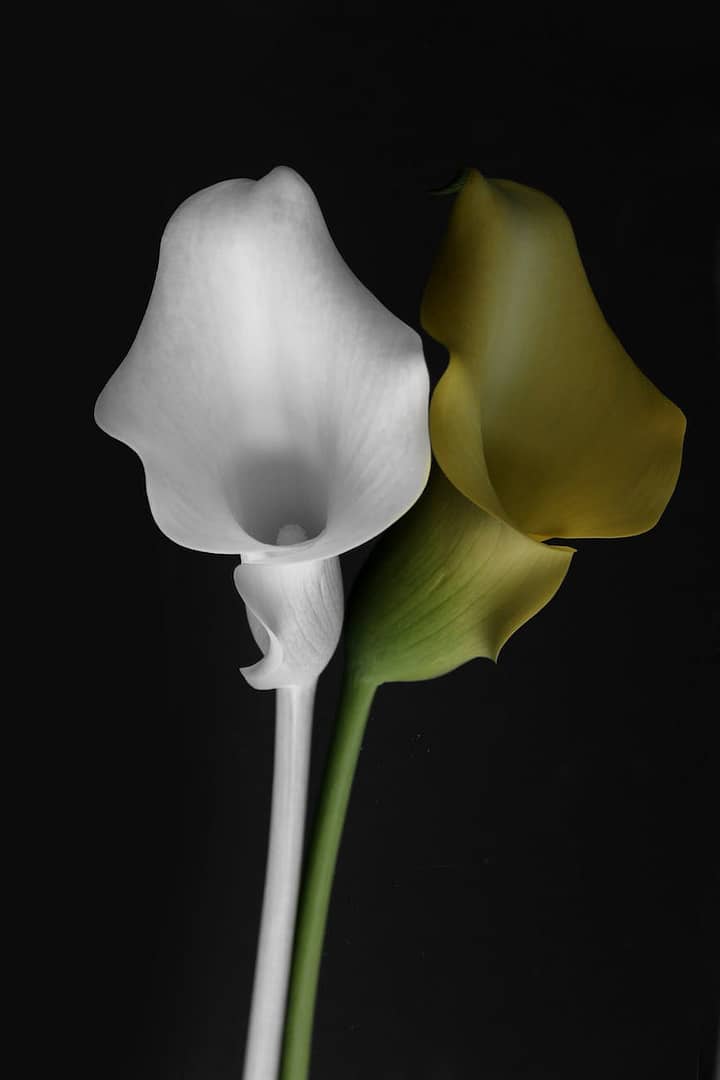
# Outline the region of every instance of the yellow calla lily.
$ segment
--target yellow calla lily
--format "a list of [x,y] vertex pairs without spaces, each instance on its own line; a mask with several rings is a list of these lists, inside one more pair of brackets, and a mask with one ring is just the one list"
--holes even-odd
[[450,350],[450,364],[434,391],[430,413],[431,441],[439,464],[452,483],[475,504],[534,537],[620,537],[644,532],[656,523],[673,492],[679,472],[686,417],[636,367],[605,320],[587,280],[569,220],[560,206],[545,194],[510,180],[488,180],[472,169],[453,206],[447,231],[424,293],[421,314],[422,327]]
[[550,600],[564,580],[574,549],[540,542],[553,537],[613,537],[640,533],[654,526],[669,500],[679,475],[685,416],[635,366],[607,324],[592,294],[566,213],[547,195],[510,181],[490,181],[470,169],[458,195],[443,243],[424,293],[420,322],[450,353],[450,363],[433,394],[430,412],[431,443],[439,465],[413,509],[382,537],[356,580],[346,626],[347,663],[344,690],[305,871],[285,1034],[282,1080],[307,1080],[313,1012],[332,877],[357,760],[376,688],[384,682],[435,678],[478,656],[496,659],[506,640]]

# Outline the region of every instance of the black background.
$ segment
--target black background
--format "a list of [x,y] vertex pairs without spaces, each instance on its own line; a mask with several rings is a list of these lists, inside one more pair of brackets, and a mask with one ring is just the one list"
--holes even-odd
[[[81,288],[89,323],[82,345],[91,511],[84,565],[91,601],[88,654],[91,706],[78,734],[93,767],[81,769],[83,812],[76,838],[89,886],[77,903],[90,953],[90,1027],[101,1046],[97,1074],[156,1080],[227,1080],[240,1074],[260,908],[271,781],[274,697],[250,690],[237,669],[256,655],[231,578],[236,559],[181,550],[158,532],[148,512],[140,461],[91,423],[93,400],[130,346],[150,293],[161,232],[170,213],[190,193],[230,176],[259,178],[276,164],[290,164],[310,181],[345,261],[386,306],[418,330],[418,303],[453,200],[428,195],[465,165],[542,188],[569,211],[593,288],[612,326],[640,367],[688,416],[686,452],[678,488],[660,524],[648,535],[626,540],[580,542],[567,580],[553,602],[508,643],[497,666],[479,660],[436,682],[382,687],[376,699],[359,767],[334,890],[316,1022],[312,1080],[508,1080],[692,1080],[713,1075],[718,958],[712,698],[711,460],[715,447],[714,219],[717,198],[710,76],[714,53],[701,38],[652,45],[591,29],[490,27],[486,19],[413,19],[395,28],[379,18],[287,17],[270,19],[218,17],[176,40],[174,25],[155,33],[140,24],[111,64],[113,26],[96,27],[73,117],[93,168],[80,193],[91,242]],[[311,803],[333,721],[342,664],[340,652],[321,680],[316,718]],[[433,380],[444,370],[445,351],[424,337]],[[363,548],[343,558],[347,587],[368,552]]]

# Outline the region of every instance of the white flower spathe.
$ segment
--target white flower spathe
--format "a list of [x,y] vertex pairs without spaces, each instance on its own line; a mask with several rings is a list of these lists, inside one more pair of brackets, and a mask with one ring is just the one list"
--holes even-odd
[[[279,558],[283,563],[332,557],[359,545],[384,530],[412,505],[426,484],[430,459],[427,417],[428,377],[419,335],[391,313],[352,274],[332,242],[316,198],[305,181],[291,169],[280,166],[259,181],[230,179],[193,195],[174,213],[163,234],[156,280],[145,316],[129,353],[101,393],[94,413],[100,428],[135,449],[144,464],[150,508],[160,529],[178,544],[201,551],[240,554],[252,561]],[[308,538],[295,544],[277,544],[282,528],[293,525]]]

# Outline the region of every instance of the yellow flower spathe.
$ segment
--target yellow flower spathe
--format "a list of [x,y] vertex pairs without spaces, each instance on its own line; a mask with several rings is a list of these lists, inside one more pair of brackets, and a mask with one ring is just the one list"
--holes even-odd
[[452,483],[477,505],[533,537],[619,537],[645,532],[656,523],[676,486],[686,421],[681,411],[658,390],[634,364],[606,322],[589,286],[569,221],[561,207],[545,194],[509,180],[488,180],[472,169],[452,209],[449,225],[423,297],[421,317],[424,328],[450,350],[450,362],[433,395],[430,413],[431,440],[438,462]]

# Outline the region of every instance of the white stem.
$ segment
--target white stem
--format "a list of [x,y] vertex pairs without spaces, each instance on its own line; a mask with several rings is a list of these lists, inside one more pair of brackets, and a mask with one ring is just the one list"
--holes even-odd
[[274,771],[269,845],[262,913],[243,1076],[243,1080],[276,1080],[280,1060],[289,973],[293,945],[302,854],[314,700],[316,682],[308,686],[279,688],[276,692],[276,719]]

